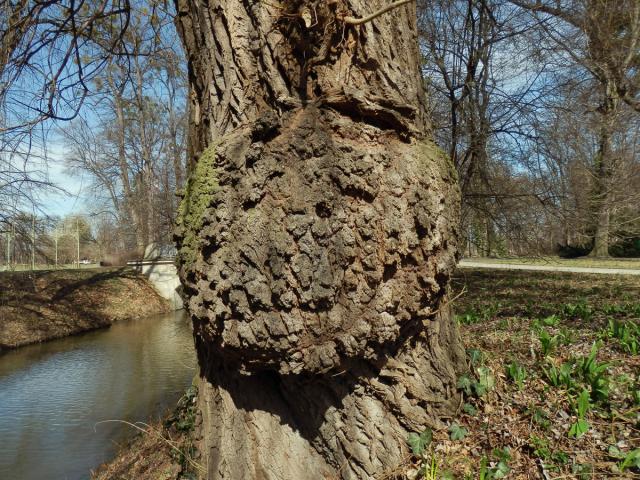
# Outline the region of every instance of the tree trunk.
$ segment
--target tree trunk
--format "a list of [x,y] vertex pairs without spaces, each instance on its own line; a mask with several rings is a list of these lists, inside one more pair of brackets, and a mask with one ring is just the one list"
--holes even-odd
[[[177,90],[171,82],[171,97],[168,101],[168,128],[169,146],[172,158],[175,188],[180,191],[183,187],[183,154],[179,140],[182,120],[177,116],[173,98]],[[175,202],[171,204],[175,207]]]
[[493,233],[492,229],[491,220],[488,216],[488,213],[486,213],[487,217],[485,218],[486,246],[485,257],[491,257],[493,254]]
[[601,258],[609,256],[608,247],[609,242],[610,218],[609,206],[603,202],[597,213],[595,234],[594,239],[594,247],[591,252],[590,256]]
[[455,263],[459,196],[454,166],[429,140],[418,60],[414,5],[403,5],[360,25],[347,24],[344,16],[363,17],[389,4],[385,1],[345,0],[337,2],[244,2],[240,0],[212,0],[208,3],[177,0],[177,21],[188,55],[190,87],[190,175],[180,208],[177,232],[180,272],[194,329],[202,379],[199,400],[203,421],[200,448],[209,479],[348,479],[381,478],[407,459],[406,433],[442,425],[441,419],[454,413],[460,401],[455,386],[458,372],[464,367],[464,353],[446,300],[449,278]]
[[135,232],[135,241],[137,249],[142,253],[146,245],[142,233],[140,208],[141,204],[136,197],[134,190],[129,179],[129,167],[126,156],[126,134],[127,124],[125,112],[124,83],[117,85],[113,76],[108,73],[107,80],[114,100],[113,104],[116,122],[116,138],[118,149],[118,161],[119,175],[122,186],[124,199],[122,203],[125,216],[132,222]]
[[149,243],[157,241],[158,228],[157,221],[157,213],[155,210],[155,191],[156,185],[155,164],[153,156],[150,136],[148,131],[149,117],[150,113],[148,110],[147,100],[144,94],[145,77],[142,66],[140,64],[140,59],[137,55],[134,59],[135,81],[134,85],[135,93],[135,107],[137,118],[140,147],[141,167],[139,188],[140,188],[141,211],[143,215],[142,219],[145,244],[145,248]]
[[613,157],[612,138],[615,127],[619,101],[615,95],[616,87],[609,82],[604,86],[605,94],[605,99],[600,110],[601,123],[598,150],[594,167],[594,177],[595,187],[593,197],[593,209],[595,222],[594,247],[589,256],[598,257],[609,257],[609,240],[610,230],[611,188]]

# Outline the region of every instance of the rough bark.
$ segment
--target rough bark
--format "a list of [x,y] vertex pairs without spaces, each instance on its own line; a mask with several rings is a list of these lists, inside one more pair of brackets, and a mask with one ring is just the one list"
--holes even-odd
[[203,417],[201,446],[209,478],[236,479],[378,478],[393,471],[407,456],[406,433],[441,424],[442,418],[454,412],[459,402],[454,383],[464,357],[446,300],[448,280],[455,261],[459,193],[453,164],[429,141],[418,61],[414,6],[405,5],[360,26],[345,25],[343,18],[367,16],[388,3],[380,1],[250,3],[239,0],[217,0],[206,3],[177,0],[178,24],[188,55],[190,80],[190,172],[177,230],[180,270],[194,327],[203,384],[199,401]]

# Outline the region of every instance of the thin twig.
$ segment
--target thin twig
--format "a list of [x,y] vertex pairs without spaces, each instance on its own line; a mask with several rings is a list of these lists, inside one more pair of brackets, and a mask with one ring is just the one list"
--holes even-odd
[[[191,459],[172,441],[166,438],[148,424],[142,422],[138,422],[135,424],[124,420],[110,419],[96,422],[96,426],[103,423],[123,423],[145,434],[152,434],[167,444],[167,445],[178,453],[184,456],[188,463],[192,465],[195,468],[201,471],[205,471],[204,467]],[[142,424],[146,429],[141,427]]]
[[360,25],[368,22],[389,11],[393,9],[413,1],[415,0],[398,0],[379,10],[365,17],[361,18],[357,18],[348,16],[343,18],[343,22],[346,24],[355,25]]
[[432,317],[438,314],[446,307],[450,305],[456,301],[459,298],[466,293],[466,286],[464,286],[462,290],[452,298],[446,301],[436,310],[435,311],[428,314],[429,317]]

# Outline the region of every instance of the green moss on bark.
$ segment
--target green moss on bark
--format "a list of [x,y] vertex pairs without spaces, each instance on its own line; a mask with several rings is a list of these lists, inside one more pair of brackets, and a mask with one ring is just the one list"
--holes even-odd
[[448,178],[454,182],[458,183],[458,175],[454,163],[447,153],[446,153],[432,141],[422,141],[419,145],[422,161],[427,162],[427,165],[432,166],[435,162],[439,165],[446,166],[446,176],[443,171],[443,177]]
[[179,253],[179,264],[183,266],[193,263],[196,259],[200,247],[199,234],[204,225],[207,210],[210,206],[219,187],[215,166],[215,146],[211,146],[203,151],[188,179],[184,196],[178,209],[177,222],[182,237]]

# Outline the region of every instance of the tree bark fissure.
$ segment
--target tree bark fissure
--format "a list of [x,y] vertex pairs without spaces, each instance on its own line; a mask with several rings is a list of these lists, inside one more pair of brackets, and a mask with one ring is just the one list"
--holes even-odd
[[414,7],[402,6],[360,26],[345,26],[339,18],[363,16],[386,5],[383,1],[253,3],[239,0],[217,0],[205,4],[177,1],[178,24],[189,58],[191,90],[190,175],[176,232],[181,274],[193,323],[203,383],[199,402],[203,417],[201,446],[210,478],[345,478],[378,478],[393,471],[407,456],[406,433],[437,425],[459,405],[455,382],[465,358],[446,301],[448,279],[455,263],[459,192],[453,165],[428,139],[423,89],[419,70]]

